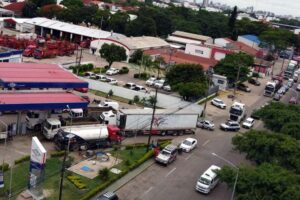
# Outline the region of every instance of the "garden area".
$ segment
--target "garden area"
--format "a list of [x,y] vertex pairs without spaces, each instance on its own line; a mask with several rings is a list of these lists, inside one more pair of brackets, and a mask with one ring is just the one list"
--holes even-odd
[[[135,144],[137,145],[120,146],[116,146],[108,152],[114,157],[122,161],[112,167],[121,170],[119,174],[112,173],[107,167],[99,170],[98,174],[94,179],[90,179],[67,170],[65,172],[65,177],[63,187],[63,199],[89,199],[112,183],[117,180],[149,159],[153,156],[153,150],[146,152],[146,144]],[[52,152],[46,162],[44,183],[43,184],[45,199],[50,200],[54,200],[58,199],[59,184],[60,178],[60,168],[61,170],[63,152]],[[20,160],[22,161],[17,161],[12,170],[12,199],[16,199],[20,193],[26,190],[27,186],[29,171],[29,155]],[[4,176],[5,188],[0,189],[0,199],[4,198],[8,194],[10,182],[10,169],[6,166],[6,170]],[[67,166],[69,167],[74,164],[74,159],[73,155],[75,152],[70,154],[69,158],[67,160]],[[168,139],[159,143],[162,148],[171,142]]]

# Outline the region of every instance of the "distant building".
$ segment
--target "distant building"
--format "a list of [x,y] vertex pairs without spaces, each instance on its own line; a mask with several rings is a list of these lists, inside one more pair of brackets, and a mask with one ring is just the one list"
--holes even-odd
[[18,17],[22,16],[22,11],[24,6],[26,2],[24,1],[20,2],[18,2],[12,3],[8,5],[3,7],[4,9],[12,11],[15,14],[12,16],[20,16]]
[[208,7],[209,3],[209,0],[203,0],[202,7]]

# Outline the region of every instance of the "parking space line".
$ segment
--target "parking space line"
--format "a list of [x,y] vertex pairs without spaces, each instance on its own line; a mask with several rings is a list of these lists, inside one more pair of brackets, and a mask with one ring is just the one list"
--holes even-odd
[[201,145],[203,146],[207,145],[210,141],[211,140],[208,140]]
[[194,154],[191,154],[184,159],[187,160]]
[[147,190],[145,191],[143,195],[145,195],[150,192],[153,188],[152,186]]
[[164,176],[167,177],[176,170],[176,167],[175,167]]

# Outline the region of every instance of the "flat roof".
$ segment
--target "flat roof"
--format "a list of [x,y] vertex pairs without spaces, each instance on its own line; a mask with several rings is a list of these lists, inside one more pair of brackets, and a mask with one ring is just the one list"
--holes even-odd
[[105,31],[98,29],[94,29],[86,27],[68,23],[56,20],[41,17],[37,17],[28,20],[23,23],[31,24],[37,26],[61,31],[75,34],[93,38],[107,38],[113,36],[121,38],[121,37],[125,37],[124,35],[116,33]]
[[87,108],[88,103],[85,99],[72,93],[64,92],[66,93],[52,92],[47,92],[49,93],[41,92],[34,93],[28,92],[14,92],[12,93],[0,93],[0,111],[19,110],[41,110],[62,109],[66,109],[68,104],[70,108]]
[[58,65],[52,64],[23,63],[0,63],[0,85],[5,88],[88,88],[88,83],[80,79],[70,72],[64,69]]
[[187,32],[180,31],[176,31],[171,34],[174,36],[175,36],[187,38],[197,40],[204,41],[208,41],[206,40],[213,39],[211,37],[203,35],[195,34]]
[[202,44],[202,42],[198,40],[184,38],[176,36],[168,36],[167,41],[168,41],[184,44]]
[[[191,109],[185,108],[183,109],[156,109],[156,110],[155,114],[157,115],[166,114],[164,115],[172,114],[177,115],[175,114],[188,115],[198,115],[199,113],[198,111]],[[135,114],[142,115],[146,115],[151,114],[153,113],[153,109],[149,108],[150,109],[120,109],[120,112],[129,115]]]

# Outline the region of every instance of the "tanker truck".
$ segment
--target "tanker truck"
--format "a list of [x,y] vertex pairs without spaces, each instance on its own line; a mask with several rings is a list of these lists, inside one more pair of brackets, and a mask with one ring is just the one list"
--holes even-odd
[[98,124],[88,125],[74,126],[66,127],[59,129],[54,137],[54,142],[57,150],[64,150],[68,148],[69,150],[73,151],[93,149],[110,147],[114,144],[119,144],[123,138],[119,134],[119,130],[116,126],[108,125],[109,126]]

